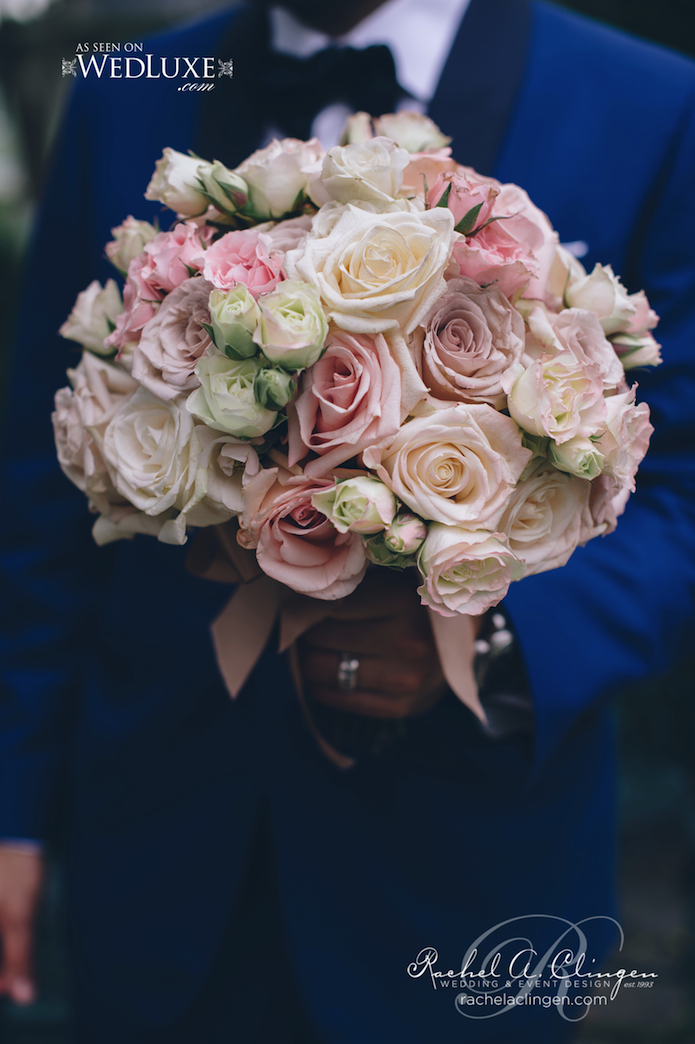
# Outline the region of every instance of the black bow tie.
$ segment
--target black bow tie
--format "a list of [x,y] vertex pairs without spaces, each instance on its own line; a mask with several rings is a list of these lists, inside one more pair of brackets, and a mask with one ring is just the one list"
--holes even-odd
[[233,20],[217,54],[221,59],[234,61],[234,77],[218,77],[213,91],[203,97],[194,151],[208,159],[215,158],[235,167],[257,147],[269,127],[278,128],[285,136],[306,139],[310,137],[312,123],[317,114],[332,103],[343,102],[355,111],[365,111],[377,116],[394,111],[397,101],[406,94],[397,82],[393,58],[388,48],[382,45],[360,50],[349,47],[331,47],[304,60],[270,50],[267,12],[252,5]]
[[252,88],[256,93],[259,107],[265,116],[267,124],[279,127],[286,136],[302,139],[310,138],[312,121],[329,104],[344,103],[354,111],[366,111],[375,115],[392,112],[403,93],[397,82],[393,58],[388,47],[381,45],[359,50],[349,47],[331,47],[304,59],[270,51],[258,70]]

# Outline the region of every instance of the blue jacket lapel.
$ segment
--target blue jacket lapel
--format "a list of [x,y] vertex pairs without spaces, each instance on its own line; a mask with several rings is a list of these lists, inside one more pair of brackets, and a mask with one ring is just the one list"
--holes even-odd
[[450,52],[428,114],[454,141],[454,154],[457,160],[485,174],[492,173],[512,116],[525,69],[531,23],[531,5],[529,0],[472,0]]

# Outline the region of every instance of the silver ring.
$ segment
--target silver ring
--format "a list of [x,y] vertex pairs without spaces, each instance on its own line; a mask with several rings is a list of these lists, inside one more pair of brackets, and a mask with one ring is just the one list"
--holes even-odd
[[337,674],[337,685],[340,690],[346,692],[354,691],[357,687],[360,662],[353,654],[347,652],[343,652],[340,657]]

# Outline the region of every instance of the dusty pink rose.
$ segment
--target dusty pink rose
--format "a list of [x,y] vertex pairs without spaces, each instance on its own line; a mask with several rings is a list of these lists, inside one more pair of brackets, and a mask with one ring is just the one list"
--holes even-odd
[[156,314],[164,294],[150,282],[144,273],[150,266],[146,254],[142,254],[131,261],[123,292],[124,310],[117,318],[114,332],[104,342],[105,346],[113,346],[122,354],[139,341],[143,328]]
[[210,323],[208,300],[213,286],[201,277],[194,277],[183,282],[164,299],[157,313],[146,325],[133,355],[132,375],[160,399],[169,400],[179,394],[198,388],[200,383],[194,372],[196,364],[212,343],[202,323]]
[[170,292],[191,276],[190,269],[198,271],[203,267],[204,257],[203,249],[210,243],[215,230],[210,226],[199,227],[193,220],[177,224],[171,231],[159,234],[145,246],[144,254],[147,259],[142,269],[142,275],[148,284],[165,293]]
[[312,450],[319,455],[319,459],[310,461],[304,468],[307,475],[324,475],[380,439],[396,434],[399,428],[401,384],[400,371],[383,336],[351,335],[342,331],[334,331],[329,337],[329,345],[322,357],[305,372],[301,380],[300,393],[289,415],[289,464],[294,464]]
[[418,564],[424,582],[418,590],[423,603],[447,618],[460,614],[479,615],[500,602],[505,595],[512,581],[520,579],[526,569],[510,550],[502,533],[492,534],[484,530],[470,530],[434,522],[429,528],[427,537],[419,553]]
[[526,193],[515,184],[500,185],[499,194],[494,201],[493,216],[498,218],[473,237],[462,240],[455,244],[453,254],[462,274],[474,279],[482,285],[495,282],[506,296],[512,298],[523,292],[527,297],[543,299],[559,239],[547,218],[531,201]]
[[446,205],[452,212],[457,226],[464,217],[476,208],[480,208],[473,218],[468,232],[484,224],[492,216],[495,199],[499,194],[499,188],[493,184],[482,183],[477,179],[468,178],[464,173],[454,172],[440,175],[429,189],[426,200],[428,208],[438,205],[448,190]]
[[228,232],[205,252],[203,275],[216,289],[230,290],[238,283],[243,283],[254,296],[270,292],[285,278],[282,266],[283,252],[274,248],[272,238],[254,229]]
[[294,590],[323,600],[335,600],[350,594],[359,584],[366,570],[366,558],[362,538],[351,532],[341,534],[311,502],[312,495],[335,484],[328,480],[314,480],[301,476],[293,477],[274,468],[263,470],[246,485],[246,506],[240,521],[239,542],[244,547],[255,548],[258,562],[265,573]]
[[506,407],[506,397],[500,382],[501,376],[520,358],[524,348],[524,321],[496,285],[483,289],[471,279],[455,278],[448,281],[446,293],[440,298],[424,321],[425,335],[422,354],[422,374],[424,382],[436,398],[475,403],[486,402],[500,410]]

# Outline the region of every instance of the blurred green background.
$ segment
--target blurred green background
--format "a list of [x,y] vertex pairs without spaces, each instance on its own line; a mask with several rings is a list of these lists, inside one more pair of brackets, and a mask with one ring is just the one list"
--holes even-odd
[[[625,950],[609,962],[611,968],[635,967],[657,972],[660,977],[651,991],[624,991],[607,1007],[593,1008],[581,1031],[581,1044],[695,1044],[695,662],[689,660],[658,681],[621,695],[617,703],[620,728],[620,858]],[[9,347],[16,318],[13,307],[21,279],[23,253],[67,87],[60,75],[60,57],[73,53],[76,40],[116,41],[137,38],[168,25],[196,17],[225,5],[221,0],[0,0],[0,396],[5,394]],[[42,991],[40,1002],[25,1010],[0,1001],[0,1044],[71,1044],[68,964],[66,955],[60,859],[54,854],[40,927],[39,963]],[[565,6],[695,57],[695,0],[565,0]]]

